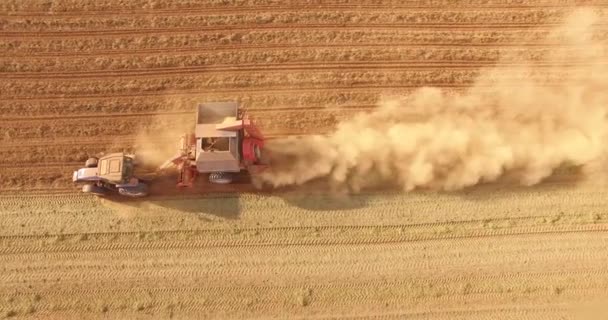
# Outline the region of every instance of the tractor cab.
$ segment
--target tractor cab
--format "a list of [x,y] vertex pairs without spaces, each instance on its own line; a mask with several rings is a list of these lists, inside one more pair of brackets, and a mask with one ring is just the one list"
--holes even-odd
[[112,153],[98,159],[94,157],[88,159],[85,164],[85,168],[81,168],[73,173],[73,182],[86,182],[82,190],[86,193],[91,193],[100,196],[106,195],[108,191],[116,191],[122,195],[132,197],[142,197],[148,194],[148,186],[135,177],[135,162],[133,158],[123,153]]
[[124,153],[113,153],[100,158],[98,162],[98,175],[101,180],[114,184],[127,184],[133,178],[134,170],[133,159],[124,155]]

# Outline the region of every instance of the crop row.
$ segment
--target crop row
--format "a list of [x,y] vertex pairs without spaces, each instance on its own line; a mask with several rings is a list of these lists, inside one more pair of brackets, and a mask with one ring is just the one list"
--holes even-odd
[[[117,11],[168,10],[198,10],[254,8],[258,6],[282,8],[282,7],[313,6],[350,5],[354,6],[363,5],[414,7],[440,8],[446,6],[468,7],[472,6],[479,7],[522,6],[574,6],[577,1],[569,0],[463,0],[456,2],[448,0],[418,0],[414,2],[406,2],[399,0],[333,0],[329,1],[325,0],[206,0],[202,5],[200,1],[188,0],[179,0],[167,2],[161,1],[139,0],[122,1],[114,0],[66,0],[58,1],[36,0],[25,1],[17,0],[4,0],[0,5],[0,10],[6,12],[19,13],[31,11],[55,13],[70,12],[74,13],[96,11]],[[603,4],[602,0],[596,0],[587,2]]]
[[[404,10],[377,11],[373,10],[339,11],[312,11],[258,12],[196,15],[188,15],[178,14],[170,16],[117,16],[65,17],[43,16],[34,19],[26,17],[3,18],[0,25],[4,32],[36,32],[35,36],[39,36],[47,32],[67,32],[101,30],[105,32],[122,30],[151,31],[162,31],[180,28],[190,28],[196,31],[206,27],[221,28],[290,27],[312,25],[347,26],[380,26],[393,25],[410,26],[436,24],[481,24],[489,26],[493,24],[527,24],[560,23],[567,10],[560,8],[535,8],[523,11],[506,9],[494,10],[455,10],[445,9],[440,11]],[[601,16],[605,14],[604,9],[599,9]],[[69,33],[61,36],[69,36]]]
[[[367,106],[376,104],[380,96],[376,90],[356,92],[345,90],[333,90],[325,92],[282,92],[257,94],[245,93],[215,94],[204,94],[188,96],[162,97],[135,97],[94,99],[56,100],[38,100],[30,101],[10,100],[0,104],[0,121],[4,118],[27,117],[55,117],[68,116],[122,114],[128,115],[142,113],[157,113],[181,111],[192,111],[196,104],[206,101],[214,101],[235,100],[240,102],[243,108],[251,110],[286,109],[301,109],[334,107]],[[401,95],[409,90],[400,90]]]
[[[398,71],[325,71],[299,70],[259,72],[227,73],[182,76],[140,77],[129,79],[129,77],[85,80],[69,78],[63,79],[0,80],[0,98],[6,99],[56,96],[54,97],[101,95],[136,95],[149,94],[154,95],[182,91],[211,92],[215,90],[232,91],[247,90],[263,91],[281,90],[365,87],[375,87],[384,88],[397,87],[442,86],[463,86],[472,84],[478,75],[479,71],[468,68],[463,70],[455,69],[410,70]],[[556,71],[531,70],[530,73],[517,76],[506,73],[496,74],[494,79],[516,83],[524,77],[548,84],[568,80],[581,75],[579,71],[573,71],[569,74],[560,70]]]
[[[2,178],[0,181],[0,190],[6,190],[41,189],[64,188],[70,186],[71,181],[70,172],[59,168],[53,168],[46,170],[39,170],[34,174],[32,174],[32,170],[27,170],[11,168],[10,169],[0,168],[0,175]],[[38,158],[45,158],[45,153],[39,153]],[[4,152],[0,151],[0,155]],[[20,162],[24,160],[16,160]]]
[[[0,137],[6,141],[26,140],[38,139],[42,141],[60,138],[77,138],[82,137],[86,138],[101,137],[131,137],[144,130],[150,132],[161,132],[165,129],[193,123],[194,113],[190,114],[166,115],[160,120],[155,116],[113,117],[94,116],[76,121],[69,119],[65,120],[55,119],[45,120],[15,121],[7,122],[0,127]],[[318,130],[328,129],[339,121],[353,114],[357,110],[350,110],[328,109],[329,110],[281,111],[250,111],[251,116],[255,118],[258,124],[267,134],[275,134],[283,132],[310,132],[311,128]]]
[[[0,167],[3,165],[13,165],[16,163],[40,164],[41,163],[65,163],[84,162],[90,155],[98,155],[104,152],[115,151],[129,151],[134,140],[128,140],[127,143],[116,142],[112,144],[106,143],[91,143],[87,144],[81,143],[74,143],[70,145],[48,145],[26,146],[9,149],[0,149]],[[11,173],[15,174],[20,173],[13,167],[7,168],[0,168],[0,171],[3,177],[7,177]],[[32,174],[31,170],[26,173]]]
[[[268,65],[281,67],[281,64],[289,63],[293,64],[373,62],[394,63],[413,65],[438,62],[445,63],[456,62],[470,64],[496,62],[502,54],[507,62],[538,61],[547,59],[556,49],[547,47],[543,48],[507,49],[477,47],[473,48],[438,48],[377,47],[373,48],[318,48],[310,49],[296,48],[292,49],[268,50],[241,50],[168,55],[164,53],[141,56],[100,56],[4,59],[0,63],[0,72],[70,72],[112,70],[130,70],[162,68],[219,66],[228,70],[243,65],[265,64],[256,68],[264,69]],[[582,49],[573,47],[559,49],[571,63],[581,56]],[[370,71],[375,66],[369,65]]]
[[[219,50],[236,46],[253,46],[261,48],[270,48],[278,46],[306,46],[341,45],[345,46],[370,45],[384,46],[395,45],[507,45],[522,43],[540,44],[543,40],[549,43],[563,43],[562,39],[546,30],[505,30],[501,31],[467,30],[438,31],[416,30],[388,30],[384,29],[370,30],[330,30],[301,29],[297,30],[257,30],[200,32],[187,34],[145,35],[97,36],[73,38],[66,37],[58,38],[0,38],[0,50],[6,55],[27,54],[46,54],[61,53],[74,54],[108,52],[133,54],[140,50],[183,50],[196,51]],[[592,37],[598,41],[608,40],[608,33],[598,32]]]
[[[50,120],[16,121],[8,122],[0,128],[0,136],[6,140],[25,139],[47,139],[75,137],[93,137],[126,136],[136,134],[141,128],[159,126],[159,123],[154,122],[152,117],[148,116],[123,118],[117,117],[94,117],[89,118],[77,120],[79,121],[54,119]],[[182,123],[192,117],[180,116],[172,116],[171,119],[177,123]]]

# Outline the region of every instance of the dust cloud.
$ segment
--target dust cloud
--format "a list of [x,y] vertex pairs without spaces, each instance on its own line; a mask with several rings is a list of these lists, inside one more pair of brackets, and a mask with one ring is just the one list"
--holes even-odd
[[397,183],[405,192],[420,188],[428,189],[455,190],[485,182],[492,182],[506,175],[512,176],[520,183],[527,186],[539,183],[561,166],[583,166],[604,155],[607,129],[606,115],[608,98],[606,44],[594,41],[595,25],[598,17],[592,10],[583,8],[566,17],[564,24],[552,31],[551,40],[559,39],[561,46],[540,61],[529,62],[515,56],[503,56],[494,67],[481,71],[475,82],[466,92],[456,96],[450,95],[438,88],[424,87],[405,97],[382,101],[374,112],[361,114],[339,124],[334,132],[325,136],[293,137],[269,141],[266,148],[266,161],[271,167],[254,178],[255,185],[277,187],[302,184],[315,179],[328,179],[336,186],[344,186],[355,192],[363,188],[386,183]]
[[179,149],[180,138],[187,133],[194,132],[195,126],[193,122],[195,115],[195,111],[190,111],[192,105],[187,103],[188,100],[178,96],[173,96],[164,98],[165,113],[177,112],[181,113],[185,110],[189,110],[177,119],[173,117],[168,117],[164,114],[159,114],[143,127],[138,130],[133,148],[136,157],[142,162],[142,166],[146,170],[155,170],[166,161],[178,153]]

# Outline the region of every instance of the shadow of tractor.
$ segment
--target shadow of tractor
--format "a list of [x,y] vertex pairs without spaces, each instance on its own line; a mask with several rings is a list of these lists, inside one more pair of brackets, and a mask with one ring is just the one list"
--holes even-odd
[[211,220],[211,216],[223,219],[227,219],[231,220],[238,219],[241,212],[240,197],[237,195],[216,194],[196,195],[187,195],[169,196],[152,196],[144,198],[135,199],[122,197],[117,195],[108,196],[103,199],[104,206],[108,207],[124,217],[130,217],[136,215],[144,215],[152,212],[156,215],[166,215],[172,217],[178,216],[185,213],[190,215],[194,215],[201,220]]

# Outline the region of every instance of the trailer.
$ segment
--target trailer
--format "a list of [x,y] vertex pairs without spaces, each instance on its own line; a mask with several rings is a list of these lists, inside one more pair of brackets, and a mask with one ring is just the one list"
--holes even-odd
[[144,197],[148,195],[148,187],[143,177],[138,177],[135,173],[135,167],[136,161],[134,155],[128,155],[124,153],[112,153],[100,158],[92,157],[85,162],[85,167],[78,170],[73,173],[73,182],[86,182],[82,187],[82,192],[89,193],[99,196],[104,196],[111,192],[115,192],[121,195],[131,197]]

